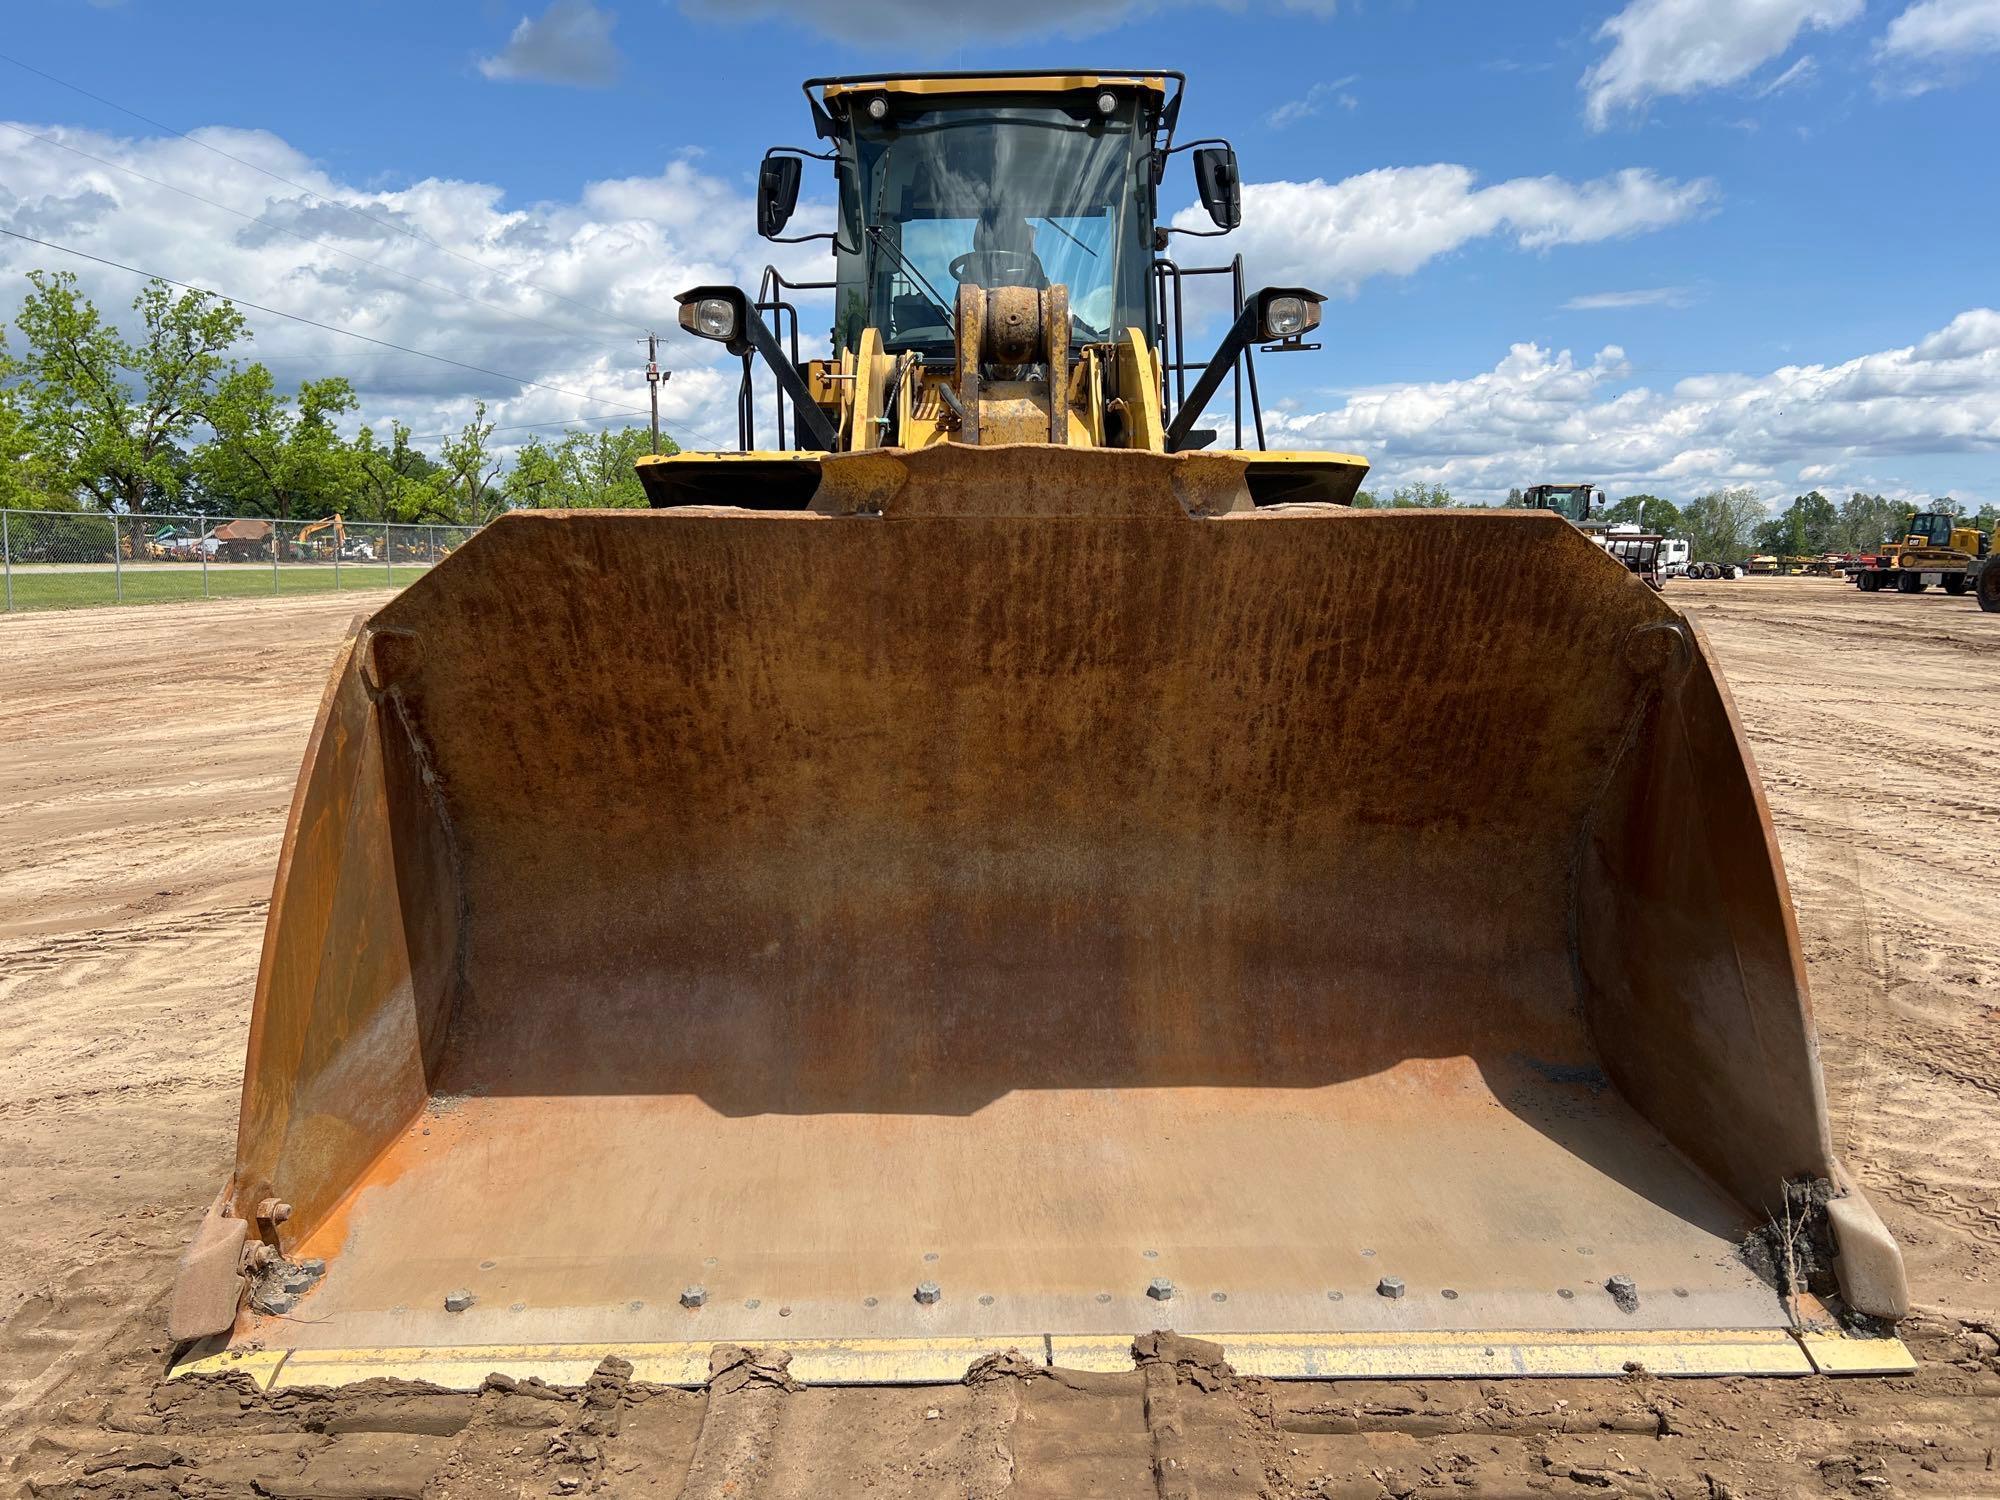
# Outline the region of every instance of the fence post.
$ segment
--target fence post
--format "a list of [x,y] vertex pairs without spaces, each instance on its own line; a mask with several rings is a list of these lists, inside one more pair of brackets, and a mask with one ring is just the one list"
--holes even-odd
[[271,523],[272,579],[274,597],[279,593],[279,558],[282,541],[281,520],[274,518]]
[[341,586],[340,575],[341,555],[344,545],[344,523],[334,528],[333,544],[334,548],[334,579],[335,593],[339,592]]
[[391,523],[384,522],[384,544],[385,582],[388,586],[393,587],[392,547],[393,543]]
[[5,579],[5,610],[11,613],[13,609],[13,601],[11,577],[11,541],[9,523],[9,511],[5,508],[0,508],[0,567],[4,567]]
[[120,534],[120,519],[114,512],[113,517],[113,538],[115,593],[115,602],[122,604],[122,544]]
[[425,557],[426,567],[434,567],[438,560],[436,546],[434,525],[427,525],[425,529]]
[[207,530],[207,520],[204,514],[200,519],[198,543],[198,551],[201,567],[203,594],[204,599],[209,598]]

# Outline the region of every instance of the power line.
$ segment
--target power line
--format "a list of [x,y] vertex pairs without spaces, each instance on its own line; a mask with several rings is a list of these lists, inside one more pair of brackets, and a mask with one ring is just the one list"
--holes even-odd
[[192,284],[10,229],[0,228],[0,234],[190,291],[221,297],[239,306],[382,347],[528,387],[568,395],[587,402],[612,406],[635,415],[647,415],[646,410],[567,388],[520,377],[399,344],[236,297],[224,291]]
[[190,190],[48,136],[39,134],[12,122],[0,121],[0,125],[28,138],[71,153],[230,214],[249,223],[263,225],[356,262],[398,275],[428,289],[439,291],[508,317],[538,326],[572,339],[579,331],[563,328],[536,317],[499,306],[459,289],[418,276],[369,257],[363,256],[273,221],[262,215],[253,215]]
[[52,74],[2,52],[0,60],[181,139],[288,186],[372,224],[429,244],[446,254],[519,286],[527,287],[598,317],[625,330],[637,327],[618,316],[521,277],[511,276],[471,256],[459,252],[418,231],[374,216],[255,163]]

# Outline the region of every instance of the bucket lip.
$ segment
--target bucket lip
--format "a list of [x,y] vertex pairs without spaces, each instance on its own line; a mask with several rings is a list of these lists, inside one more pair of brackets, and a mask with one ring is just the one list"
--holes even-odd
[[[1504,1330],[1485,1332],[1228,1333],[1202,1336],[1239,1374],[1276,1379],[1338,1379],[1624,1377],[1637,1364],[1653,1375],[1693,1377],[1910,1374],[1916,1360],[1896,1336],[1868,1337],[1832,1327],[1602,1331]],[[493,1374],[580,1387],[605,1358],[627,1359],[642,1383],[697,1388],[708,1383],[713,1341],[665,1343],[488,1344],[450,1347],[288,1349],[195,1347],[172,1364],[167,1377],[245,1375],[265,1391],[346,1385],[379,1378],[419,1381],[446,1388],[477,1389]],[[1116,1374],[1140,1368],[1133,1334],[1076,1335],[1013,1333],[982,1337],[816,1339],[781,1344],[792,1378],[809,1385],[911,1385],[960,1383],[974,1364],[990,1356],[1023,1355],[1034,1369]]]

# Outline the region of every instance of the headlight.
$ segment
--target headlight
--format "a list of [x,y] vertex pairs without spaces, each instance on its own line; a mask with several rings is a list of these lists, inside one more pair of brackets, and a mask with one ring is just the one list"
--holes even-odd
[[1099,93],[1095,102],[1099,113],[1108,117],[1116,111],[1118,103],[1117,96],[1109,91]]
[[886,118],[889,108],[886,98],[880,94],[870,98],[865,106],[867,114],[871,120],[879,122]]
[[712,297],[699,299],[684,305],[681,312],[681,323],[686,330],[699,336],[726,342],[734,339],[738,333],[736,310],[732,302],[726,298]]
[[1273,299],[1268,305],[1266,325],[1268,336],[1275,338],[1284,338],[1297,335],[1304,330],[1306,318],[1305,304],[1302,298],[1294,296],[1282,296]]
[[1280,342],[1296,340],[1319,326],[1323,297],[1305,288],[1266,288],[1258,294],[1256,301],[1259,314],[1257,335],[1260,339]]

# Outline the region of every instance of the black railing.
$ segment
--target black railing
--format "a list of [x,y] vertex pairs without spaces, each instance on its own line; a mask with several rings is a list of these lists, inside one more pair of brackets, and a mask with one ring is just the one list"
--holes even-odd
[[[785,279],[775,266],[766,265],[752,309],[755,314],[765,315],[774,337],[788,344],[789,357],[796,368],[801,362],[799,315],[795,304],[782,295],[787,292],[833,290],[834,281],[793,282]],[[756,449],[753,380],[754,353],[746,352],[742,357],[742,375],[738,395],[739,443],[742,452]],[[799,447],[796,431],[788,431],[788,406],[783,389],[773,380],[774,414],[777,451],[785,451]]]
[[[1242,313],[1246,297],[1242,256],[1236,255],[1228,265],[1184,268],[1163,255],[1153,262],[1162,366],[1171,378],[1172,400],[1168,402],[1163,389],[1162,422],[1170,424],[1175,410],[1186,401],[1188,372],[1205,369],[1206,359],[1188,359],[1184,283],[1188,277],[1225,275],[1231,278],[1231,320]],[[1267,448],[1252,348],[1246,346],[1231,375],[1235,448],[1243,449],[1243,397],[1248,394],[1257,450]]]

